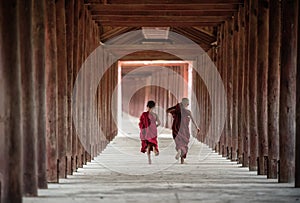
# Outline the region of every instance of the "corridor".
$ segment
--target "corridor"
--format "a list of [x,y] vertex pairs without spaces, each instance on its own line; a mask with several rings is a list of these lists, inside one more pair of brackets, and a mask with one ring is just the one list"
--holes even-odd
[[[217,202],[300,202],[300,74],[299,1],[293,0],[25,0],[0,0],[0,203],[61,202]],[[151,126],[154,145],[157,127],[160,155],[152,157],[152,164],[148,164],[147,156],[141,152],[141,140],[145,134],[140,135],[139,127],[144,131],[144,127]],[[173,137],[180,133],[180,151],[183,160],[189,140],[186,163],[182,164],[175,160],[176,152]],[[139,126],[139,119],[144,111],[153,112],[144,114],[144,124]],[[146,104],[152,100],[156,103],[155,107],[150,107]]]

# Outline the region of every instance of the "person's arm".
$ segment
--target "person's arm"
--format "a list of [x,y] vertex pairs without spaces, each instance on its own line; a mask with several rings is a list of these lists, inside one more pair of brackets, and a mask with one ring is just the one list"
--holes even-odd
[[168,113],[172,113],[172,110],[173,112],[176,108],[176,106],[174,106],[169,108],[165,111]]
[[200,132],[200,130],[192,115],[190,111],[189,114],[191,115],[189,115],[192,121],[192,122],[195,126],[198,132]]
[[160,126],[161,124],[161,122],[158,116],[156,114],[156,120],[157,124],[156,122],[156,127]]

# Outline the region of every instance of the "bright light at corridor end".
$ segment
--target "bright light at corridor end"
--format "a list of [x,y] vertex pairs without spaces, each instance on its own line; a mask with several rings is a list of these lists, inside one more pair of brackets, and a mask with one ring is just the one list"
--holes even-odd
[[[96,104],[95,99],[90,100],[85,96],[87,91],[96,96],[99,83],[107,69],[113,64],[119,61],[122,57],[135,52],[148,50],[168,53],[182,60],[180,63],[189,63],[189,76],[190,78],[192,69],[199,74],[206,86],[209,93],[211,104],[211,120],[206,136],[207,139],[218,140],[221,135],[224,126],[226,115],[226,95],[223,82],[214,64],[202,48],[189,39],[179,34],[169,31],[169,39],[175,39],[176,44],[161,45],[153,44],[144,45],[130,44],[124,44],[123,40],[119,44],[117,39],[134,39],[133,41],[143,41],[142,29],[125,33],[109,41],[105,44],[100,45],[86,60],[83,64],[76,79],[72,97],[73,107],[73,120],[76,131],[82,144],[87,152],[90,152],[90,144],[100,140],[108,142],[103,131],[101,124],[92,129],[92,133],[86,134],[86,129],[90,127],[89,123],[83,122],[85,120],[89,120],[90,116],[89,112],[92,112],[94,119],[98,119],[96,112]],[[182,98],[182,94],[178,94],[176,86],[183,83],[189,90],[190,104],[190,109],[199,124],[199,102],[194,91],[192,90],[191,85],[186,82],[182,76],[168,68],[159,65],[164,61],[147,61],[143,63],[153,62],[158,64],[153,64],[156,69],[157,74],[154,79],[149,82],[143,81],[136,87],[131,87],[131,92],[126,95],[122,95],[123,108],[129,108],[129,102],[135,92],[144,87],[151,85],[161,87],[172,93],[179,102]],[[126,78],[140,73],[147,70],[147,64],[141,64],[139,67],[125,75],[115,88],[111,97],[112,103],[112,108],[107,112],[111,112],[114,122],[119,125],[118,118],[120,115],[118,102],[121,86],[128,87],[129,83],[125,83]],[[158,159],[156,165],[147,168],[143,167],[139,170],[135,169],[133,174],[130,167],[123,167],[121,172],[119,167],[115,168],[115,163],[98,163],[114,171],[134,175],[140,175],[152,173],[165,169],[176,163],[173,159],[168,163],[159,161]],[[139,152],[138,148],[137,150],[126,155],[135,159],[140,156],[145,156]],[[169,81],[165,80],[165,76],[169,74],[175,74],[175,79]],[[116,143],[114,143],[114,149],[121,154],[128,153],[119,150]],[[170,145],[166,147],[174,147],[170,138]],[[160,156],[166,156],[161,149]],[[137,127],[135,123],[131,123],[132,127]],[[213,125],[217,129],[212,129]]]

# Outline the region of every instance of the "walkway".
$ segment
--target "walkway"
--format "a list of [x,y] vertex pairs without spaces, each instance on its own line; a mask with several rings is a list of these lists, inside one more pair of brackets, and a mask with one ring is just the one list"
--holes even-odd
[[24,198],[24,203],[56,203],[60,202],[65,203],[81,202],[85,203],[108,202],[204,202],[300,202],[300,189],[293,188],[293,184],[279,184],[274,180],[269,180],[264,176],[257,176],[255,172],[249,172],[247,168],[243,168],[238,164],[225,159],[212,151],[205,145],[196,141],[192,138],[188,157],[185,164],[181,165],[174,158],[175,153],[173,141],[168,133],[159,137],[160,152],[159,157],[152,157],[153,161],[153,165],[148,165],[146,155],[139,152],[140,144],[136,136],[129,137],[123,136],[117,136],[100,155],[67,179],[60,180],[60,184],[49,184],[49,189],[45,190],[39,190],[39,198]]

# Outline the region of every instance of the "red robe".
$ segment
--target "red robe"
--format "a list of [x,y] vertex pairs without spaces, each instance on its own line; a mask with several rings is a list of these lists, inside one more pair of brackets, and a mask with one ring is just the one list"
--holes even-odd
[[141,148],[141,152],[145,153],[147,149],[148,145],[150,145],[150,150],[153,151],[153,147],[155,147],[155,148],[158,153],[157,131],[156,121],[156,117],[152,114],[148,112],[143,112],[140,118],[139,126],[140,130]]
[[179,103],[177,105],[168,109],[172,115],[173,116],[173,120],[172,129],[173,139],[175,140],[176,148],[177,152],[180,148],[182,152],[182,153],[181,157],[186,158],[186,157],[188,150],[188,146],[190,135],[189,129],[190,115],[191,115],[190,111],[181,106],[183,105]]

